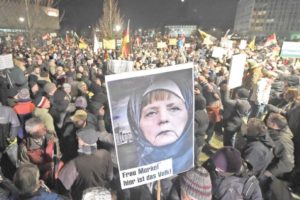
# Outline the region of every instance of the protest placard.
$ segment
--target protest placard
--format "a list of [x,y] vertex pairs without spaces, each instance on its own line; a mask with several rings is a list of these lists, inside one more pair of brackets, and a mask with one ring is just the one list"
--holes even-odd
[[298,42],[283,42],[283,44],[281,50],[280,56],[282,57],[291,58],[300,58],[300,43]]
[[221,58],[219,59],[223,58],[223,57],[226,52],[224,48],[220,47],[215,47],[213,48],[212,57],[215,58]]
[[157,44],[157,48],[161,49],[162,48],[167,48],[167,46],[166,42],[158,42]]
[[110,40],[103,39],[103,48],[107,50],[114,50],[116,47],[116,41],[114,39]]
[[190,48],[191,46],[191,44],[189,43],[185,43],[184,47],[186,48]]
[[242,85],[242,81],[244,73],[244,70],[246,62],[246,54],[240,54],[236,55],[233,55],[232,57],[230,69],[228,83],[228,88],[231,89],[238,87]]
[[239,49],[243,50],[244,49],[247,47],[247,40],[240,40]]
[[194,147],[193,120],[194,112],[193,97],[193,64],[189,63],[175,66],[149,70],[123,73],[114,75],[110,75],[105,77],[110,109],[111,113],[113,132],[120,176],[121,185],[122,189],[134,187],[169,177],[189,170],[193,167],[194,161]]
[[169,45],[172,46],[176,46],[177,44],[177,39],[175,38],[170,38],[169,41]]
[[57,37],[57,33],[54,32],[49,34],[51,35],[49,36],[53,37]]
[[0,55],[0,70],[11,68],[13,68],[14,67],[12,54],[6,54],[4,55]]
[[133,71],[134,62],[133,61],[117,60],[110,60],[108,63],[108,68],[107,68],[110,73],[117,74],[125,72],[129,72]]

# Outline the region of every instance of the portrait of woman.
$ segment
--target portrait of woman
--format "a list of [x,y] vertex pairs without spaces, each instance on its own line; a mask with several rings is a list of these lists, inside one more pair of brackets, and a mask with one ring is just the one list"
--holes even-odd
[[127,109],[127,116],[130,128],[138,148],[138,165],[141,166],[161,161],[168,159],[172,159],[173,174],[177,174],[189,170],[193,165],[193,90],[192,81],[180,80],[180,77],[152,76],[146,85],[135,91],[133,95],[130,96]]

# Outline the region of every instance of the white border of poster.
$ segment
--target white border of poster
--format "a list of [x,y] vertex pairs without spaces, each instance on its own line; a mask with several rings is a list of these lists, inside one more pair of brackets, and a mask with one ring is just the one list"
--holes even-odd
[[236,55],[233,55],[232,58],[230,70],[229,75],[228,84],[228,88],[231,89],[238,87],[242,85],[242,80],[243,78],[246,61],[247,56],[245,55],[247,54],[240,54]]
[[127,72],[129,72],[133,71],[134,66],[134,62],[133,61],[119,60],[110,60],[107,64],[107,70],[111,73],[117,74]]
[[13,62],[13,58],[12,54],[7,54],[5,55],[0,55],[0,70],[11,68],[15,67],[14,66]]
[[280,55],[281,57],[296,58],[300,58],[300,43],[298,42],[283,42]]
[[[119,170],[122,189],[127,189],[170,177],[177,174],[190,170],[194,165],[194,120],[193,67],[193,63],[189,63],[170,67],[149,70],[130,72],[105,76],[111,117]],[[167,125],[177,128],[172,128],[174,133],[176,132],[176,139],[170,143],[159,145],[153,145],[144,133],[140,124],[142,119],[142,113],[145,107],[152,104],[152,102],[144,105],[145,97],[148,93],[149,89],[154,87],[157,90],[164,90],[178,98],[183,106],[181,109],[186,117],[184,121],[179,119],[183,114],[179,114],[170,120],[179,120],[176,124],[182,128],[171,125]],[[169,100],[154,100],[154,102],[165,102]],[[161,126],[156,122],[151,128]],[[176,88],[171,91],[165,87]],[[133,113],[141,113],[138,115],[130,115]],[[170,138],[166,133],[168,143]],[[163,104],[168,108],[169,103]],[[160,128],[158,132],[163,131]],[[170,112],[171,109],[165,112]]]

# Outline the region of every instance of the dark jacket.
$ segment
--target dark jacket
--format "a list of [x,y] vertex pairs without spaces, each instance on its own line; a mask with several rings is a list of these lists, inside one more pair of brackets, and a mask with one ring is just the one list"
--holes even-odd
[[81,200],[82,194],[83,191],[88,188],[93,187],[99,186],[104,187],[109,187],[109,184],[113,177],[113,165],[111,159],[110,153],[105,150],[98,150],[97,152],[91,155],[86,155],[80,156],[72,160],[66,164],[59,174],[59,179],[63,185],[66,190],[71,191],[72,199],[77,200]]
[[273,152],[274,144],[272,140],[268,134],[264,136],[249,137],[245,137],[247,138],[247,142],[242,152],[242,156],[244,160],[252,166],[252,171],[256,177],[258,177],[263,174],[266,169],[273,159]]
[[221,94],[223,95],[222,97],[224,108],[223,121],[224,119],[224,129],[231,132],[238,131],[242,124],[242,118],[247,116],[249,113],[251,107],[250,104],[247,99],[231,99],[229,96],[229,91],[225,91]]
[[267,170],[271,172],[274,176],[279,177],[285,174],[286,173],[291,172],[294,167],[294,145],[292,140],[293,136],[289,128],[286,128],[281,130],[277,130],[269,129],[270,136],[274,142],[275,147],[274,148],[274,158],[271,163],[268,167]]
[[43,188],[40,188],[37,192],[29,196],[20,196],[19,200],[67,200],[68,198],[61,196],[55,193],[45,191]]
[[200,136],[205,135],[205,133],[208,127],[209,121],[207,113],[205,109],[206,107],[206,102],[205,98],[201,95],[196,95],[195,98],[195,127],[194,132],[195,130],[195,136]]

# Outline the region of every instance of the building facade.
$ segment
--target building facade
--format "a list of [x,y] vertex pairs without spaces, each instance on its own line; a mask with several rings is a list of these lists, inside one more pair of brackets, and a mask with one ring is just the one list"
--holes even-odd
[[297,34],[300,30],[300,0],[240,0],[238,3],[236,14],[234,27],[234,31],[238,33],[243,35],[258,36],[265,36],[274,33],[281,37],[289,38],[293,35]]

